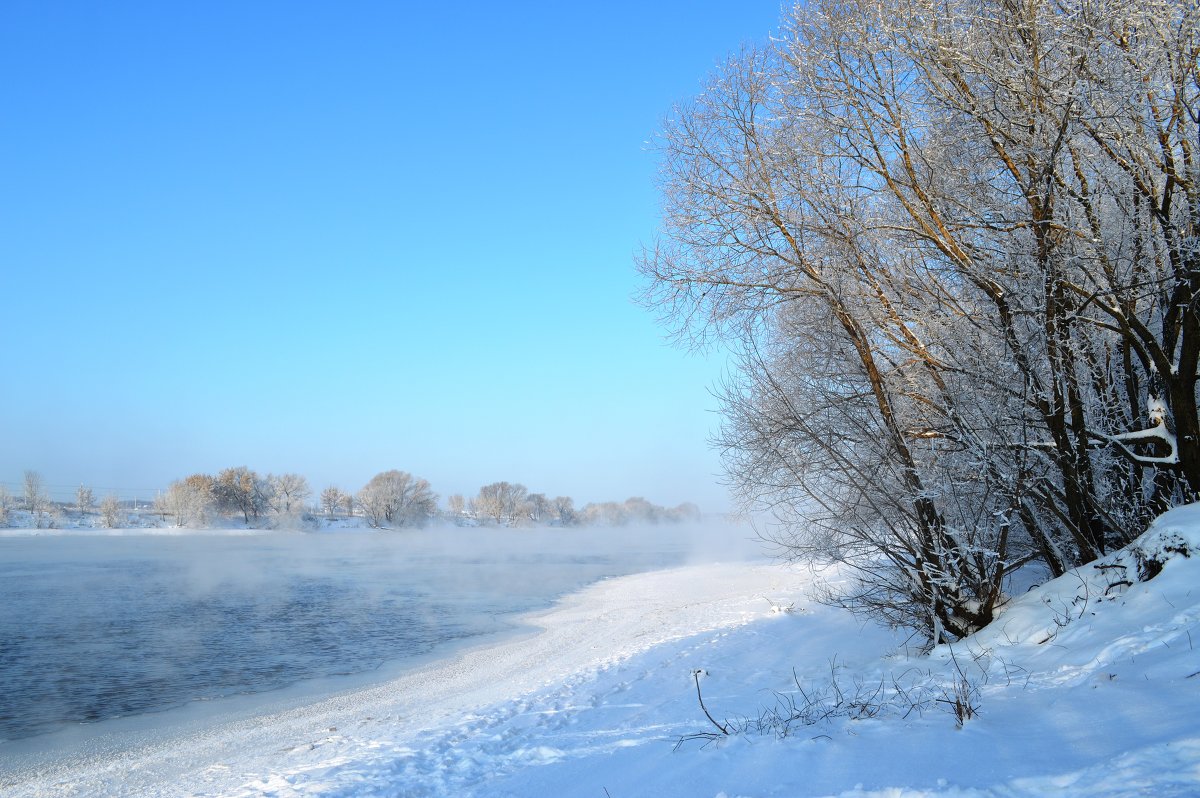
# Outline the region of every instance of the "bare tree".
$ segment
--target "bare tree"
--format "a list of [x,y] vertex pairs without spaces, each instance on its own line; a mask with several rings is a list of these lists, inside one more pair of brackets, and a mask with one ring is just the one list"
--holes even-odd
[[375,475],[359,493],[357,499],[359,505],[371,526],[379,528],[386,525],[415,526],[424,525],[437,511],[437,496],[432,491],[428,482],[403,471],[391,470]]
[[528,512],[528,516],[533,523],[540,523],[547,519],[551,507],[551,503],[543,493],[534,493],[527,496]]
[[504,481],[489,484],[481,487],[479,493],[471,502],[472,509],[481,520],[489,520],[497,524],[518,524],[527,517],[527,502],[528,492],[523,484]]
[[277,513],[288,515],[303,508],[304,502],[313,494],[306,479],[300,474],[288,473],[280,475],[268,475],[266,481],[270,487],[269,493],[272,509]]
[[533,510],[528,494],[524,486],[516,485],[521,490],[512,492],[507,498],[505,509],[506,516],[509,520],[510,525],[517,526],[524,526],[531,523]]
[[35,515],[46,510],[49,500],[45,493],[43,480],[39,472],[31,470],[25,470],[23,476],[23,492],[25,509]]
[[329,486],[322,491],[320,495],[321,506],[327,516],[332,517],[344,503],[345,498],[343,493],[336,486]]
[[553,499],[553,512],[557,523],[562,526],[571,526],[576,524],[579,520],[572,497],[560,496]]
[[652,523],[658,523],[667,517],[668,511],[663,507],[654,504],[642,497],[629,497],[624,504],[624,511],[627,517],[633,520]]
[[503,504],[500,494],[500,483],[492,483],[482,487],[476,496],[469,501],[469,507],[471,512],[479,521],[484,522],[490,521],[499,524],[503,518]]
[[623,526],[630,522],[630,517],[626,507],[623,503],[612,501],[589,503],[584,506],[580,514],[584,524],[591,526]]
[[209,515],[215,505],[216,482],[206,474],[196,474],[171,483],[167,490],[155,498],[155,511],[164,516],[174,517],[177,526],[202,526],[208,523]]
[[651,285],[647,297],[687,343],[722,337],[737,349],[740,368],[724,389],[726,423],[717,441],[742,502],[776,513],[778,538],[798,557],[838,559],[861,576],[838,599],[890,622],[917,625],[938,641],[966,635],[990,621],[1011,572],[1037,556],[1053,574],[1130,540],[1157,510],[1200,495],[1200,429],[1197,425],[1197,367],[1200,356],[1200,250],[1191,244],[1200,213],[1198,141],[1200,8],[1180,3],[1100,4],[1076,10],[1042,4],[916,0],[853,0],[796,5],[777,44],[731,58],[700,97],[674,114],[662,137],[665,235],[640,261]]
[[101,501],[99,509],[102,523],[105,528],[113,529],[120,527],[120,509],[119,502],[116,496],[110,494]]
[[76,494],[76,508],[79,513],[85,513],[91,510],[94,505],[94,495],[92,489],[81,484],[77,489]]
[[667,516],[670,520],[678,522],[694,522],[699,521],[704,517],[698,505],[691,502],[684,502],[667,511]]
[[457,518],[462,516],[465,510],[466,505],[464,497],[460,494],[453,494],[447,497],[447,507],[449,514],[453,517]]
[[250,523],[251,518],[257,519],[270,508],[271,486],[266,480],[245,466],[223,469],[213,481],[213,497],[219,509],[223,512],[241,512],[246,523]]

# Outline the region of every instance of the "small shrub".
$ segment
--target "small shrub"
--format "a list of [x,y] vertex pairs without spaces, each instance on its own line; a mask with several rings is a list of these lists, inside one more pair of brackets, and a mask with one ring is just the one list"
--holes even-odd
[[947,707],[956,720],[956,727],[961,729],[966,721],[978,715],[978,688],[962,675],[953,683],[952,689],[946,691],[943,696],[937,699],[938,703]]

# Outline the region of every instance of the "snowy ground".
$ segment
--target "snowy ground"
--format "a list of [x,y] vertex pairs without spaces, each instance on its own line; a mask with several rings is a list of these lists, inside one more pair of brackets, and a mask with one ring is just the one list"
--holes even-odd
[[[868,626],[810,600],[811,573],[783,566],[741,563],[700,565],[603,581],[530,618],[536,631],[520,639],[465,652],[389,683],[266,716],[217,721],[150,739],[136,734],[92,741],[65,759],[0,761],[0,793],[9,796],[661,796],[1074,796],[1200,796],[1200,505],[1168,513],[1143,539],[1142,549],[1167,561],[1160,575],[1138,582],[1138,557],[1121,553],[1017,598],[993,626],[967,641],[925,657],[906,651],[904,635]],[[957,684],[978,713],[958,727],[950,703]],[[696,670],[705,704],[727,736],[703,715],[696,695]],[[1182,545],[1194,552],[1190,558],[1164,551]]]

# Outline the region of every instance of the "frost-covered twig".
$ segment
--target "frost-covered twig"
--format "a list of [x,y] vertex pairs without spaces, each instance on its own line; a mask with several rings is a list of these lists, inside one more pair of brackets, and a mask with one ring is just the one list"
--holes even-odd
[[730,733],[727,725],[723,725],[716,721],[710,713],[704,704],[700,688],[699,677],[701,673],[707,673],[700,669],[692,670],[695,682],[698,700],[701,708],[707,718],[722,734],[727,735]]

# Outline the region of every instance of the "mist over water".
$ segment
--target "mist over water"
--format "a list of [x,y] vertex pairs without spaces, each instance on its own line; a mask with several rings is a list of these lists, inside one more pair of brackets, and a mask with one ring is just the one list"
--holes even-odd
[[556,598],[601,578],[703,561],[761,556],[742,528],[663,525],[651,527],[517,530],[442,528],[419,531],[228,535],[215,534],[102,536],[66,535],[0,538],[0,741],[23,739],[75,725],[159,711],[193,702],[269,691],[313,679],[391,667],[465,639],[515,628],[512,614],[550,605]]

